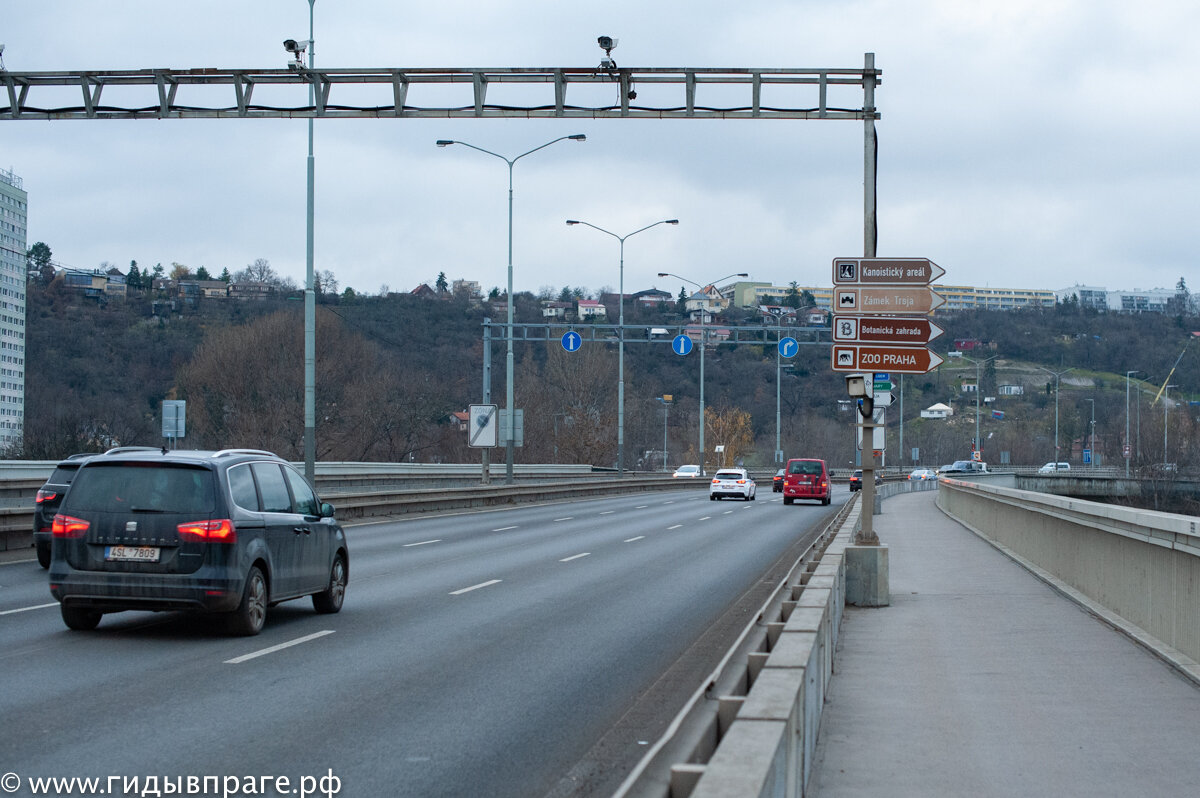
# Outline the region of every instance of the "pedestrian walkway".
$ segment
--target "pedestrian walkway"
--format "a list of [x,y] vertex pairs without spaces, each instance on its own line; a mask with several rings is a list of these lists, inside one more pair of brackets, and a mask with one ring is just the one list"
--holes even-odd
[[807,794],[828,798],[847,796],[1191,796],[1200,795],[1200,690],[1152,654],[1068,600],[936,507],[934,491],[898,495],[885,501],[874,528],[889,548],[891,607],[869,609],[847,607],[841,629],[833,676],[822,718],[815,763]]

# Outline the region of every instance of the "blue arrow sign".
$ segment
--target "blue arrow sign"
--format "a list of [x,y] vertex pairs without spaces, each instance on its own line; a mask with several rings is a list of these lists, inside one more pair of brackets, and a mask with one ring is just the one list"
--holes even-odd
[[778,343],[778,351],[781,356],[789,358],[795,356],[798,352],[798,344],[797,340],[789,336],[780,339]]
[[580,335],[575,332],[571,331],[564,334],[561,339],[561,344],[564,350],[568,352],[576,352],[581,346],[582,340]]
[[693,347],[693,342],[686,334],[679,334],[672,340],[672,348],[675,353],[682,356],[688,355]]

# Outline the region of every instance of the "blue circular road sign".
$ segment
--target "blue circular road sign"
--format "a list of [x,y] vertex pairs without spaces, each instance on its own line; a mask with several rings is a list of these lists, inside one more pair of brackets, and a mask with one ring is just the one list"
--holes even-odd
[[564,334],[561,339],[561,344],[564,350],[568,352],[575,352],[581,347],[582,339],[580,335],[573,330]]
[[778,343],[778,351],[781,356],[789,358],[795,356],[798,352],[798,344],[797,340],[789,336],[780,339]]
[[693,343],[690,337],[684,334],[678,334],[672,341],[672,348],[675,353],[682,356],[688,355],[693,347]]

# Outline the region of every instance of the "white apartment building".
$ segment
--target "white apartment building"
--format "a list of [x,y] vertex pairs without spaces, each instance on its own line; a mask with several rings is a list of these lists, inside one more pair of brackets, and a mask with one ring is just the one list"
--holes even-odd
[[25,369],[25,356],[27,217],[27,194],[23,189],[23,180],[11,171],[0,170],[0,448],[19,445],[23,437]]

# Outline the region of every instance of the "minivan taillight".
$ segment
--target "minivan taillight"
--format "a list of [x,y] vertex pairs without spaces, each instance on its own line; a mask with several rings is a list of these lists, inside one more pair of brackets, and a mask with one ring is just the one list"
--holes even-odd
[[51,490],[39,489],[35,497],[35,503],[38,504],[57,498],[57,491]]
[[90,526],[89,522],[81,519],[61,514],[57,514],[53,520],[52,529],[52,533],[53,537],[65,538],[79,538],[84,536],[87,532]]
[[221,519],[180,523],[177,528],[180,539],[201,542],[232,543],[236,542],[236,529],[231,519]]

